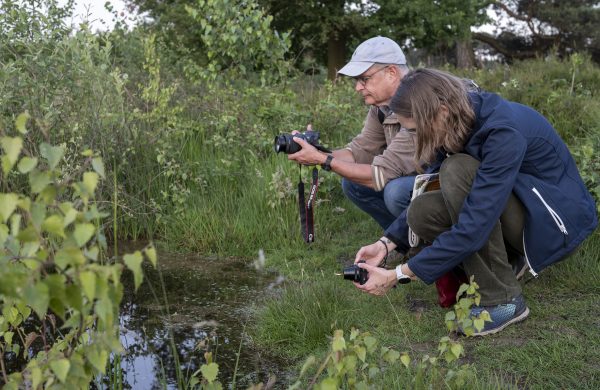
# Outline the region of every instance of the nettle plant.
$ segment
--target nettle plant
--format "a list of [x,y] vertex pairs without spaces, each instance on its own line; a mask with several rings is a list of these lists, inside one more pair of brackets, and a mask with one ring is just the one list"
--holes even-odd
[[[66,150],[61,146],[53,146],[44,142],[39,145],[27,145],[22,137],[28,137],[26,126],[28,114],[21,114],[16,121],[17,136],[12,137],[0,132],[2,175],[2,190],[0,198],[0,377],[5,389],[30,388],[87,388],[94,377],[105,372],[110,353],[121,350],[118,334],[118,311],[123,292],[120,275],[125,267],[133,271],[136,289],[141,283],[143,275],[141,267],[144,257],[156,265],[156,253],[153,245],[114,261],[105,257],[106,241],[100,222],[107,215],[98,210],[94,195],[100,179],[105,176],[103,160],[91,150],[83,151],[80,170],[66,174],[60,168]],[[24,183],[23,190],[9,193],[8,189]]]

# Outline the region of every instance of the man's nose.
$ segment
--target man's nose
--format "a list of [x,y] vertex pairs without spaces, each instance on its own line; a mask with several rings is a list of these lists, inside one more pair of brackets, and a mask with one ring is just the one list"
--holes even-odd
[[364,83],[362,83],[358,81],[356,81],[355,84],[355,91],[359,92],[365,88],[363,84]]

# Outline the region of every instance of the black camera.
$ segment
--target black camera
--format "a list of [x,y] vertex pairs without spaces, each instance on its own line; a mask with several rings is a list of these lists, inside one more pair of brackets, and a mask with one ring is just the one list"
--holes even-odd
[[[354,264],[343,268],[342,274],[344,279],[353,281],[358,283],[362,285],[366,283],[368,279],[368,271],[365,269],[359,267],[358,264]],[[366,263],[366,260],[360,260],[358,263]]]
[[301,146],[292,139],[295,137],[303,139],[320,151],[327,153],[331,153],[331,151],[325,148],[318,143],[320,133],[317,131],[308,130],[303,133],[291,134],[285,134],[277,135],[274,140],[274,149],[276,153],[283,152],[287,154],[292,154],[297,152],[301,150]]

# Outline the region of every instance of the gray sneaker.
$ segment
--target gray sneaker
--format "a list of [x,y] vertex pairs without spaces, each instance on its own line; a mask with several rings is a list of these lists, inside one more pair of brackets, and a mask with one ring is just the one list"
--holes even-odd
[[474,333],[473,336],[482,336],[499,332],[509,325],[523,320],[528,316],[529,310],[525,303],[523,295],[522,294],[512,299],[509,303],[492,306],[476,306],[471,309],[471,317],[477,317],[482,311],[487,310],[492,321],[487,323],[486,321],[483,329]]

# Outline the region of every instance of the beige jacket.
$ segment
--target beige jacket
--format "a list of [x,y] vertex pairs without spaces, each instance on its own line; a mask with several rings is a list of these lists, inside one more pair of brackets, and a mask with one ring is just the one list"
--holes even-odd
[[371,106],[366,118],[363,130],[345,147],[352,152],[356,163],[371,164],[374,183],[376,191],[382,191],[389,180],[402,176],[416,174],[416,168],[414,160],[414,155],[416,147],[416,131],[402,128],[395,114],[390,113],[381,124],[378,118],[378,110],[377,106]]

